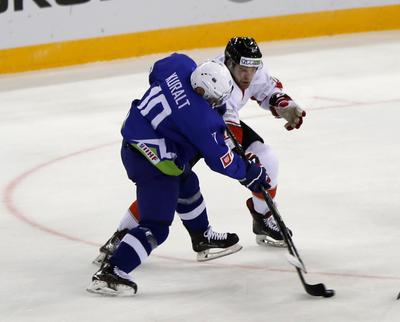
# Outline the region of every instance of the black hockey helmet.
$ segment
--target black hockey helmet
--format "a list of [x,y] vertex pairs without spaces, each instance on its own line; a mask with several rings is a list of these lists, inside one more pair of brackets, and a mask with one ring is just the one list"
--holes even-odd
[[233,63],[248,67],[257,67],[257,68],[262,66],[262,54],[256,42],[253,38],[249,37],[235,37],[230,39],[225,49],[225,63],[228,63],[229,60],[233,61]]

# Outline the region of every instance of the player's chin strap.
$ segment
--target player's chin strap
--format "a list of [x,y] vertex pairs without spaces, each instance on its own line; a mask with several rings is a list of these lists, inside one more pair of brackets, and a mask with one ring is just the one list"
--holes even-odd
[[[265,190],[262,186],[261,189],[262,195],[272,214],[281,232],[285,242],[287,245],[288,252],[287,256],[289,263],[293,265],[297,272],[303,286],[305,290],[309,295],[316,296],[331,297],[335,294],[334,290],[330,289],[326,289],[325,285],[321,283],[313,285],[306,283],[302,272],[307,273],[305,266],[295,246],[286,226],[279,213],[271,197]],[[246,163],[247,161],[244,150],[228,127],[225,128],[228,134],[235,146],[235,150],[242,158]]]

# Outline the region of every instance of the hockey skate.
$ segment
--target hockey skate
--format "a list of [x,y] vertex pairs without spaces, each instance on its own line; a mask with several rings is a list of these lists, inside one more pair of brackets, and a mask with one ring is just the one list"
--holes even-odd
[[100,269],[100,270],[95,273],[92,278],[92,283],[88,286],[87,291],[93,293],[104,295],[115,296],[133,296],[137,291],[137,285],[127,273],[123,272],[116,267],[111,265],[108,263],[104,263]]
[[121,231],[116,231],[112,236],[105,244],[101,246],[99,250],[99,254],[92,263],[98,266],[101,266],[103,262],[107,262],[108,260],[112,255],[122,239],[126,234],[128,231],[128,229],[125,229]]
[[[287,247],[280,230],[275,221],[270,211],[263,215],[255,211],[253,201],[251,197],[245,202],[253,218],[253,232],[256,236],[256,240],[257,244],[264,246],[268,245],[276,247]],[[288,233],[292,236],[292,233],[290,229],[288,229]]]
[[197,261],[206,261],[229,255],[237,252],[242,249],[242,245],[238,244],[239,239],[237,235],[233,233],[222,233],[214,232],[210,225],[205,232],[196,234],[191,234],[192,247],[195,252],[197,252]]

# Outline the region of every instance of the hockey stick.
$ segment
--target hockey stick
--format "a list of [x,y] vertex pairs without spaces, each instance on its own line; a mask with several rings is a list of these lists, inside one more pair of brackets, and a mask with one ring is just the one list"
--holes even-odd
[[[285,224],[270,195],[269,195],[262,186],[261,190],[263,197],[269,208],[281,232],[288,249],[288,258],[289,262],[294,266],[297,272],[303,286],[305,290],[308,294],[313,296],[332,297],[335,293],[333,289],[326,289],[325,285],[321,283],[315,284],[309,284],[306,282],[302,272],[307,273],[303,262],[296,248]],[[226,130],[236,149],[239,155],[246,161],[247,161],[245,154],[245,152],[230,129],[226,126]]]

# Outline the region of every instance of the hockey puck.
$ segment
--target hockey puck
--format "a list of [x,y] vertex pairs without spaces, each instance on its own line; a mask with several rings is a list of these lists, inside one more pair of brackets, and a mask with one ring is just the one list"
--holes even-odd
[[399,294],[397,296],[397,300],[399,300],[400,298],[400,291]]
[[327,298],[331,297],[335,295],[335,291],[332,289],[327,289],[324,294],[323,297]]

